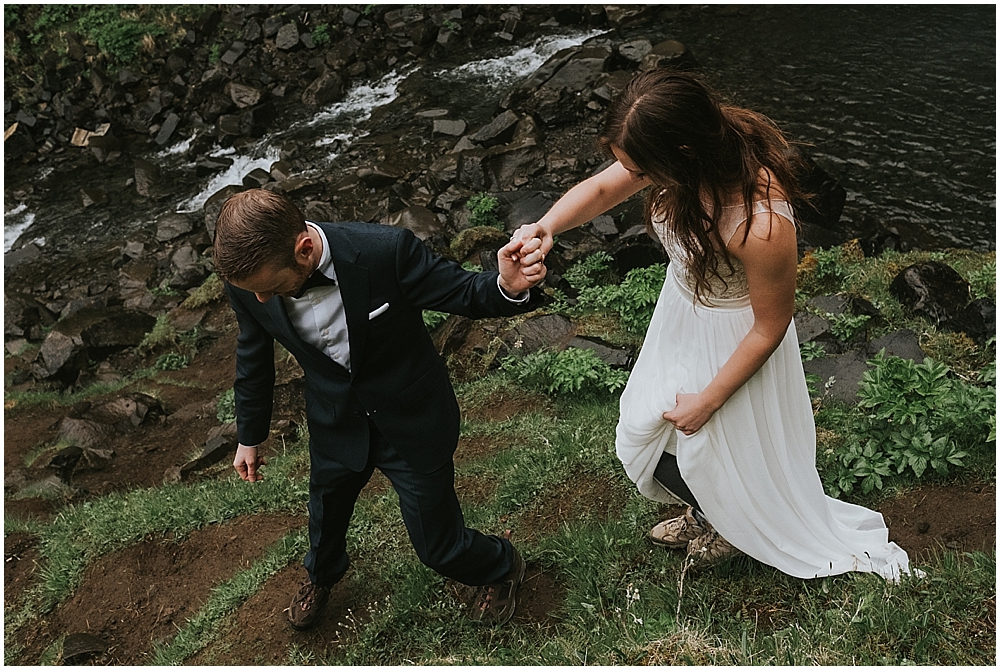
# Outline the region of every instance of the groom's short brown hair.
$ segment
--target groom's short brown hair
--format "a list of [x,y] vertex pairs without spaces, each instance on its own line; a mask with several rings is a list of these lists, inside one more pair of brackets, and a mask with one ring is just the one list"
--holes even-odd
[[229,281],[246,279],[265,267],[280,269],[295,266],[294,251],[295,242],[300,233],[306,230],[305,219],[298,207],[284,195],[262,189],[252,189],[232,195],[224,204],[217,219],[213,252],[216,273],[225,280]]

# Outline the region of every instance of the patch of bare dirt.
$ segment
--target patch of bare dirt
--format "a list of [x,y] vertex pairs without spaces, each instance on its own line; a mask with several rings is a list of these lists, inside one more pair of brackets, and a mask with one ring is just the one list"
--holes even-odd
[[481,475],[473,476],[457,476],[455,482],[455,489],[459,502],[464,506],[480,505],[490,500],[496,493],[498,486],[498,481],[487,479]]
[[996,486],[991,484],[967,484],[947,486],[922,486],[885,502],[879,508],[889,529],[889,539],[907,551],[911,560],[926,559],[934,549],[942,549],[960,552],[975,551],[994,551],[996,544]]
[[[509,625],[524,626],[536,626],[546,629],[554,627],[558,622],[558,611],[564,603],[567,589],[565,585],[556,580],[554,576],[540,567],[528,561],[524,579],[517,593],[515,612]],[[458,602],[468,608],[473,607],[476,594],[476,588],[448,580],[448,584]]]
[[179,542],[169,539],[152,539],[102,557],[89,566],[80,585],[71,597],[35,625],[24,629],[20,642],[26,650],[21,660],[28,664],[38,663],[39,654],[62,636],[75,633],[87,633],[100,637],[108,646],[108,653],[94,661],[102,664],[131,665],[147,662],[154,641],[167,641],[204,605],[212,588],[228,579],[260,558],[268,548],[291,529],[304,524],[305,519],[283,516],[240,517],[229,523],[214,525],[195,531]]
[[534,505],[521,515],[517,535],[531,541],[543,536],[555,533],[564,522],[571,519],[575,522],[606,521],[613,513],[622,509],[627,502],[629,495],[611,478],[587,473],[554,488],[539,496]]
[[519,414],[538,413],[551,414],[551,402],[546,396],[526,391],[519,391],[515,393],[501,391],[489,396],[486,402],[481,404],[462,406],[462,416],[468,420],[487,422],[503,422]]
[[269,580],[260,591],[245,602],[231,619],[232,623],[222,635],[197,654],[187,661],[187,665],[283,665],[288,663],[288,648],[295,643],[306,652],[321,657],[331,653],[349,628],[352,618],[363,617],[366,609],[353,597],[349,579],[342,580],[331,589],[330,599],[322,617],[314,627],[306,631],[296,631],[289,625],[286,612],[292,597],[308,578],[305,569],[300,565],[291,565],[280,571]]
[[4,601],[5,609],[11,606],[18,600],[22,593],[37,581],[40,556],[36,546],[36,539],[31,535],[23,533],[14,533],[4,538]]

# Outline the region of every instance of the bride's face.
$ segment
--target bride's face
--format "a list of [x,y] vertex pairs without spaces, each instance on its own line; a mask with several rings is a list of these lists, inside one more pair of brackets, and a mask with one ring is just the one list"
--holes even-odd
[[634,179],[650,182],[649,178],[644,171],[639,168],[631,158],[622,150],[618,147],[611,145],[611,151],[620,164],[632,175]]

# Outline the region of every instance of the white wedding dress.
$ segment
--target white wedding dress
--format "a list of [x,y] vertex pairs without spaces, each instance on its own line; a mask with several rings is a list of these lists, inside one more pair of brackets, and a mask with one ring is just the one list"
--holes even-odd
[[[815,427],[794,327],[791,323],[780,345],[765,363],[697,432],[687,437],[661,416],[675,406],[677,393],[695,393],[705,388],[732,354],[753,324],[745,272],[737,259],[733,258],[734,271],[723,285],[713,276],[708,306],[696,302],[683,262],[684,252],[673,240],[664,221],[654,221],[654,226],[672,260],[640,354],[622,396],[620,420],[616,430],[616,449],[626,471],[645,497],[669,503],[675,499],[652,479],[662,451],[675,453],[681,475],[701,507],[702,512],[725,539],[745,553],[794,577],[811,578],[856,571],[873,572],[895,581],[909,569],[907,553],[888,539],[888,530],[880,513],[826,496],[815,466]],[[726,242],[745,219],[743,206],[726,208],[720,230]],[[793,213],[786,201],[756,202],[755,214],[771,210],[793,222]]]

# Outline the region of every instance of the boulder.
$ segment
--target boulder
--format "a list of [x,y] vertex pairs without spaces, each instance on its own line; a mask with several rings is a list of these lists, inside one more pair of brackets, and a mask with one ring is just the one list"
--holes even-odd
[[411,206],[389,215],[384,223],[391,226],[405,228],[411,231],[421,240],[426,240],[441,231],[442,225],[436,214],[425,207],[419,206]]
[[296,47],[300,42],[299,32],[296,24],[292,22],[281,26],[277,33],[275,40],[275,46],[279,49],[286,50],[290,50]]
[[563,316],[555,314],[542,315],[530,317],[504,335],[502,340],[510,352],[519,355],[523,355],[536,352],[543,349],[559,351],[565,349],[576,334],[576,327],[571,320]]
[[839,181],[824,170],[807,155],[796,149],[795,156],[801,163],[803,167],[800,177],[800,185],[805,192],[813,194],[809,202],[798,202],[794,204],[797,222],[802,226],[804,238],[814,246],[836,246],[846,241],[847,237],[840,228],[839,222],[846,200],[846,191]]
[[134,174],[136,190],[140,196],[151,197],[155,192],[160,182],[161,172],[159,166],[151,162],[141,158],[136,158]]
[[360,167],[356,173],[357,177],[363,182],[366,187],[378,189],[393,185],[401,179],[402,175],[391,169],[383,165]]
[[798,339],[799,345],[809,342],[829,342],[836,339],[832,334],[830,322],[826,319],[810,312],[799,312],[795,314],[793,319]]
[[266,132],[271,123],[277,118],[277,112],[273,102],[269,101],[244,111],[239,117],[240,129],[240,133],[243,135],[256,138],[262,137]]
[[[121,307],[95,308],[91,307],[82,309],[65,319],[58,321],[50,335],[58,333],[74,340],[78,338],[85,347],[90,358],[100,361],[118,351],[139,345],[155,323],[155,318],[150,315]],[[59,351],[65,351],[64,343]]]
[[510,142],[513,138],[519,120],[517,115],[512,110],[507,110],[496,117],[488,124],[479,129],[470,139],[474,142],[486,148]]
[[35,141],[27,125],[23,123],[15,122],[4,132],[4,159],[5,163],[20,158],[26,154],[35,151]]
[[166,242],[191,232],[193,228],[190,218],[186,215],[181,213],[171,213],[160,217],[157,221],[156,240],[160,242]]
[[635,361],[635,352],[627,349],[616,347],[597,338],[574,336],[567,344],[567,348],[587,349],[592,351],[603,361],[613,368],[622,369],[631,369]]
[[155,138],[155,142],[161,146],[167,143],[172,136],[180,122],[180,117],[172,111],[166,118],[160,128]]
[[234,41],[227,51],[221,56],[220,60],[227,65],[232,65],[246,52],[247,46],[243,41]]
[[224,93],[241,109],[245,109],[253,106],[259,103],[263,95],[263,91],[261,89],[235,82],[229,82],[224,89]]
[[267,171],[261,168],[256,168],[243,177],[242,182],[243,185],[248,188],[259,188],[271,181],[271,174]]
[[653,46],[650,41],[643,39],[637,39],[618,45],[614,51],[614,64],[622,69],[634,70],[638,68],[645,56],[649,54],[652,50]]
[[683,70],[690,70],[698,67],[698,63],[684,44],[676,40],[667,40],[656,45],[644,56],[639,66],[642,71],[665,67]]
[[924,315],[937,325],[945,325],[955,321],[971,300],[970,285],[960,274],[948,265],[935,261],[927,261],[913,264],[899,272],[890,284],[890,292],[906,307],[918,314]]
[[104,654],[108,650],[108,645],[101,637],[88,633],[71,633],[64,638],[62,648],[62,663],[66,665],[83,665],[94,657]]
[[480,251],[487,250],[495,254],[496,250],[503,246],[509,240],[509,236],[505,232],[489,226],[476,226],[460,231],[450,242],[450,253],[455,260],[463,262],[474,256],[478,257]]
[[345,93],[344,81],[335,70],[327,70],[313,81],[304,91],[301,98],[303,104],[323,106],[342,100]]
[[433,122],[433,132],[436,135],[459,136],[464,135],[467,125],[464,120],[457,120],[435,119]]
[[34,365],[33,372],[37,378],[57,378],[68,383],[74,382],[80,371],[87,365],[88,355],[82,338],[78,335],[68,335],[57,330],[49,331],[42,344],[40,353],[42,365]]
[[901,330],[887,335],[852,349],[840,355],[829,355],[802,363],[806,374],[814,374],[818,376],[829,397],[847,403],[854,404],[858,401],[857,393],[864,374],[868,368],[867,361],[884,349],[885,354],[919,362],[926,356],[920,347],[915,334],[909,330]]

